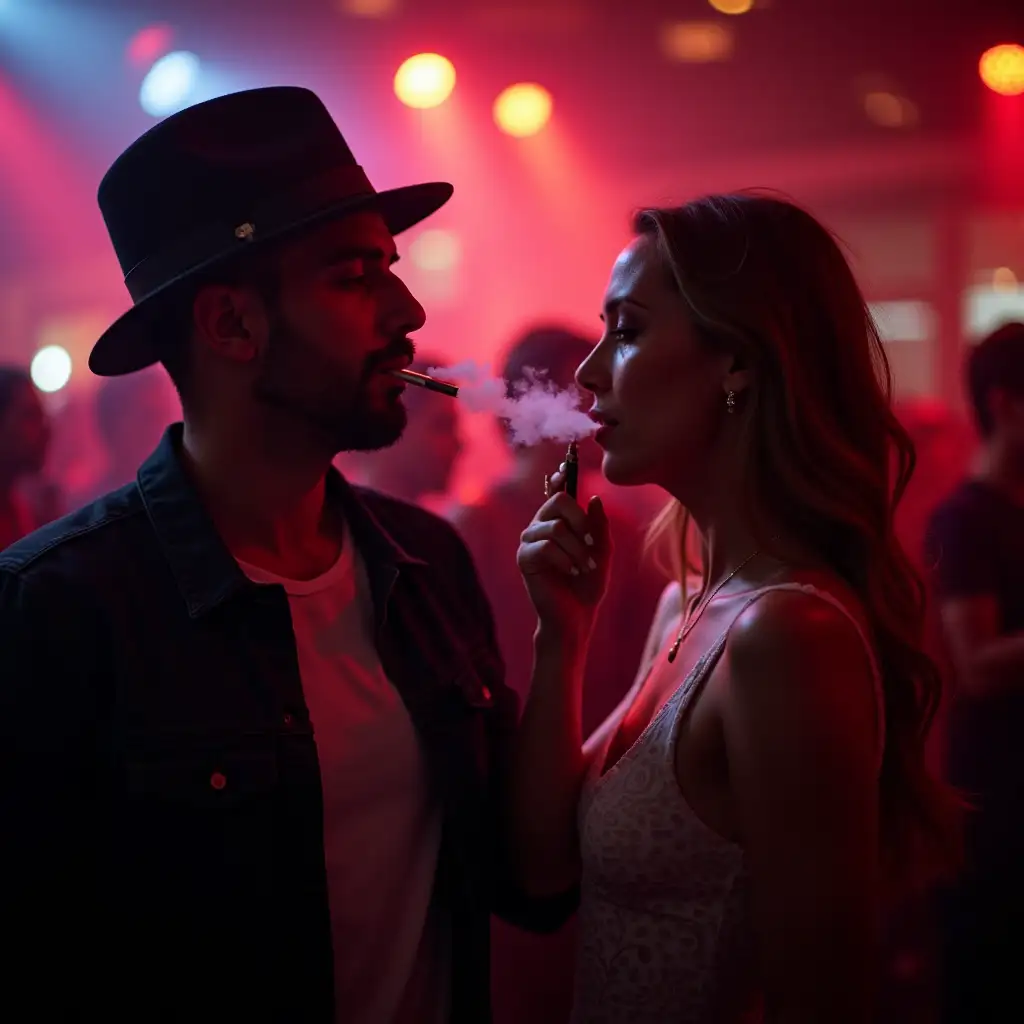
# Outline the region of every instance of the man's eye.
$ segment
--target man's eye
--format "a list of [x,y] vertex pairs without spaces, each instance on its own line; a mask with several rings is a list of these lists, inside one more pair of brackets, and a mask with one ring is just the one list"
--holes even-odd
[[350,260],[336,265],[336,272],[339,277],[360,277],[364,275],[366,269],[364,260]]

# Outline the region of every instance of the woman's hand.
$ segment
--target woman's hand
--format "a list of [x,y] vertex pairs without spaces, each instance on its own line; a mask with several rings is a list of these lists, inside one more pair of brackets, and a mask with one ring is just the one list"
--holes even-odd
[[550,488],[554,493],[541,507],[521,538],[518,562],[527,590],[537,612],[540,629],[552,635],[582,639],[589,635],[599,605],[606,591],[611,553],[611,541],[606,514],[599,498],[592,497],[585,510],[560,489],[565,485],[561,470],[550,479]]

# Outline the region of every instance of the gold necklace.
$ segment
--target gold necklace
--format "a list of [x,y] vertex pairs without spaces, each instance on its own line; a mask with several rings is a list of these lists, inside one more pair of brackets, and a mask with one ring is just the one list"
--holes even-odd
[[730,580],[756,557],[760,554],[762,549],[758,548],[748,556],[714,588],[708,597],[699,607],[692,616],[688,616],[686,620],[681,627],[668,653],[667,659],[670,664],[674,661],[682,644],[686,637],[699,620],[704,611],[719,592]]

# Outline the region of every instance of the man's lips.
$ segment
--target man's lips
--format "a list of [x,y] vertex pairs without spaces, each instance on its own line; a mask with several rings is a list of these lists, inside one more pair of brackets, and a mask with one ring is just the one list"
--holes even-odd
[[411,356],[392,359],[375,366],[373,372],[377,374],[391,374],[397,370],[407,369],[413,361]]

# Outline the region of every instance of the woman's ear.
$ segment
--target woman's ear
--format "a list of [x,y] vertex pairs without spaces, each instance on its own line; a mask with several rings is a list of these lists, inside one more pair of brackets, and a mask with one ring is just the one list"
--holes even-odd
[[744,393],[751,385],[752,376],[742,355],[737,353],[732,355],[730,359],[730,364],[723,378],[722,384],[723,392],[727,395],[731,392],[737,395]]

